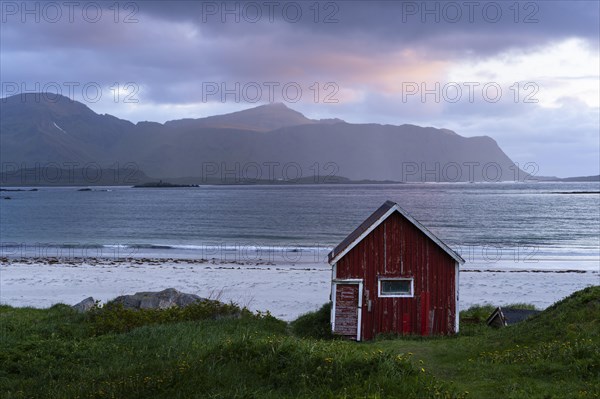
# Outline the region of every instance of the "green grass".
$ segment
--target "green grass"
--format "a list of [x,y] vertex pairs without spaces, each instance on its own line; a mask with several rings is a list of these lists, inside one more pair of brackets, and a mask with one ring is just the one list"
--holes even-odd
[[334,337],[331,331],[330,318],[332,304],[329,302],[324,305],[318,310],[315,312],[310,312],[302,315],[292,322],[290,324],[291,330],[294,335],[301,338],[330,339]]
[[45,309],[0,307],[0,397],[7,398],[408,398],[600,398],[600,287],[592,287],[576,293],[523,323],[498,330],[481,325],[491,309],[473,308],[460,316],[471,320],[457,337],[380,339],[369,343],[357,343],[327,339],[328,307],[302,317],[290,325],[267,315],[256,315],[232,305],[201,306],[187,310],[129,312],[117,307],[108,307],[83,315],[62,304]]
[[[491,329],[481,323],[461,325],[462,332],[458,337],[409,341],[405,340],[381,341],[375,344],[384,350],[411,351],[417,359],[421,360],[425,369],[440,379],[451,382],[459,391],[468,391],[473,398],[600,398],[600,296],[600,287],[596,286],[577,292],[524,322],[501,329]],[[477,307],[460,315],[471,318],[478,314],[485,315],[481,308]]]
[[215,306],[212,316],[204,307],[176,310],[130,312],[118,307],[100,308],[86,315],[77,314],[68,306],[58,305],[48,309],[0,307],[2,338],[0,342],[0,391],[3,399],[18,398],[291,398],[397,397],[416,398],[430,397],[437,392],[448,398],[460,398],[448,385],[421,371],[413,365],[409,356],[340,340],[332,341],[298,338],[290,334],[287,324],[268,315],[255,315],[227,304],[225,315],[233,313],[237,317],[221,317],[224,310]]

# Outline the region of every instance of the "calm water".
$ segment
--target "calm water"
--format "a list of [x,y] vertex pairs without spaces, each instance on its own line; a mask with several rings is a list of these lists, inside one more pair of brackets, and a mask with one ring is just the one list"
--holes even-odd
[[292,261],[322,262],[325,254],[387,199],[397,202],[438,236],[463,255],[469,267],[586,269],[598,270],[600,266],[600,194],[559,194],[555,192],[599,191],[599,183],[477,183],[473,184],[426,184],[343,186],[288,186],[210,187],[175,189],[98,188],[91,192],[80,192],[75,188],[41,188],[36,192],[2,192],[13,199],[0,201],[0,237],[2,256],[83,256],[219,258],[223,260],[249,260],[281,256]]

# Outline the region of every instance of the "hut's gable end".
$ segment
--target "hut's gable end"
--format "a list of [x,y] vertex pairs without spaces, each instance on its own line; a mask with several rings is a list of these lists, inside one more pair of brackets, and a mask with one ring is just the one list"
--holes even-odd
[[336,263],[336,278],[364,278],[381,276],[398,277],[413,277],[417,275],[429,274],[429,270],[432,262],[438,263],[442,261],[453,268],[456,261],[400,213],[396,212],[391,215],[358,243]]
[[[456,309],[455,270],[456,260],[443,249],[419,228],[399,212],[394,212],[357,243],[342,257],[336,262],[336,279],[360,279],[364,282],[362,318],[362,335],[364,339],[370,339],[381,333],[392,332],[407,334],[446,334],[455,331]],[[406,278],[411,284],[411,295],[386,296],[379,293],[380,280]]]
[[464,259],[450,248],[424,226],[411,216],[397,204],[390,201],[387,201],[365,220],[358,228],[353,231],[337,246],[329,253],[328,258],[330,264],[335,264],[356,246],[361,243],[364,239],[370,235],[382,224],[388,222],[389,218],[399,214],[414,228],[415,228],[434,242],[441,249],[457,262],[461,264],[464,263]]

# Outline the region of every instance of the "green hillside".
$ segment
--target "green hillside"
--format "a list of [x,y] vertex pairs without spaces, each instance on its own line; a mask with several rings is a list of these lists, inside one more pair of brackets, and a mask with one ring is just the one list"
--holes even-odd
[[[205,305],[178,310],[133,312],[110,306],[82,316],[63,304],[44,309],[0,307],[0,391],[4,398],[294,398],[598,398],[600,394],[600,287],[591,287],[574,294],[520,325],[494,330],[479,324],[464,325],[460,336],[436,338],[383,338],[371,343],[356,343],[330,339],[300,338],[294,332],[308,329],[313,336],[324,329],[309,327],[310,314],[291,330],[287,324],[268,315],[257,315],[230,305],[209,307]],[[318,312],[314,322],[326,323]]]

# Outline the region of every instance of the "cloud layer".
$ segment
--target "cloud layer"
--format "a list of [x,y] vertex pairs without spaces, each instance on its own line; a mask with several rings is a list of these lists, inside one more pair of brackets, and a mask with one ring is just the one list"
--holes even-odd
[[538,163],[540,175],[600,174],[599,109],[599,4],[595,2],[365,2],[355,1],[333,2],[148,2],[81,2],[74,6],[59,2],[2,2],[0,71],[3,95],[39,88],[70,95],[96,111],[136,121],[145,120],[159,121],[229,112],[272,101],[281,101],[313,118],[338,117],[352,122],[407,123],[448,127],[465,136],[492,135],[515,161]]

